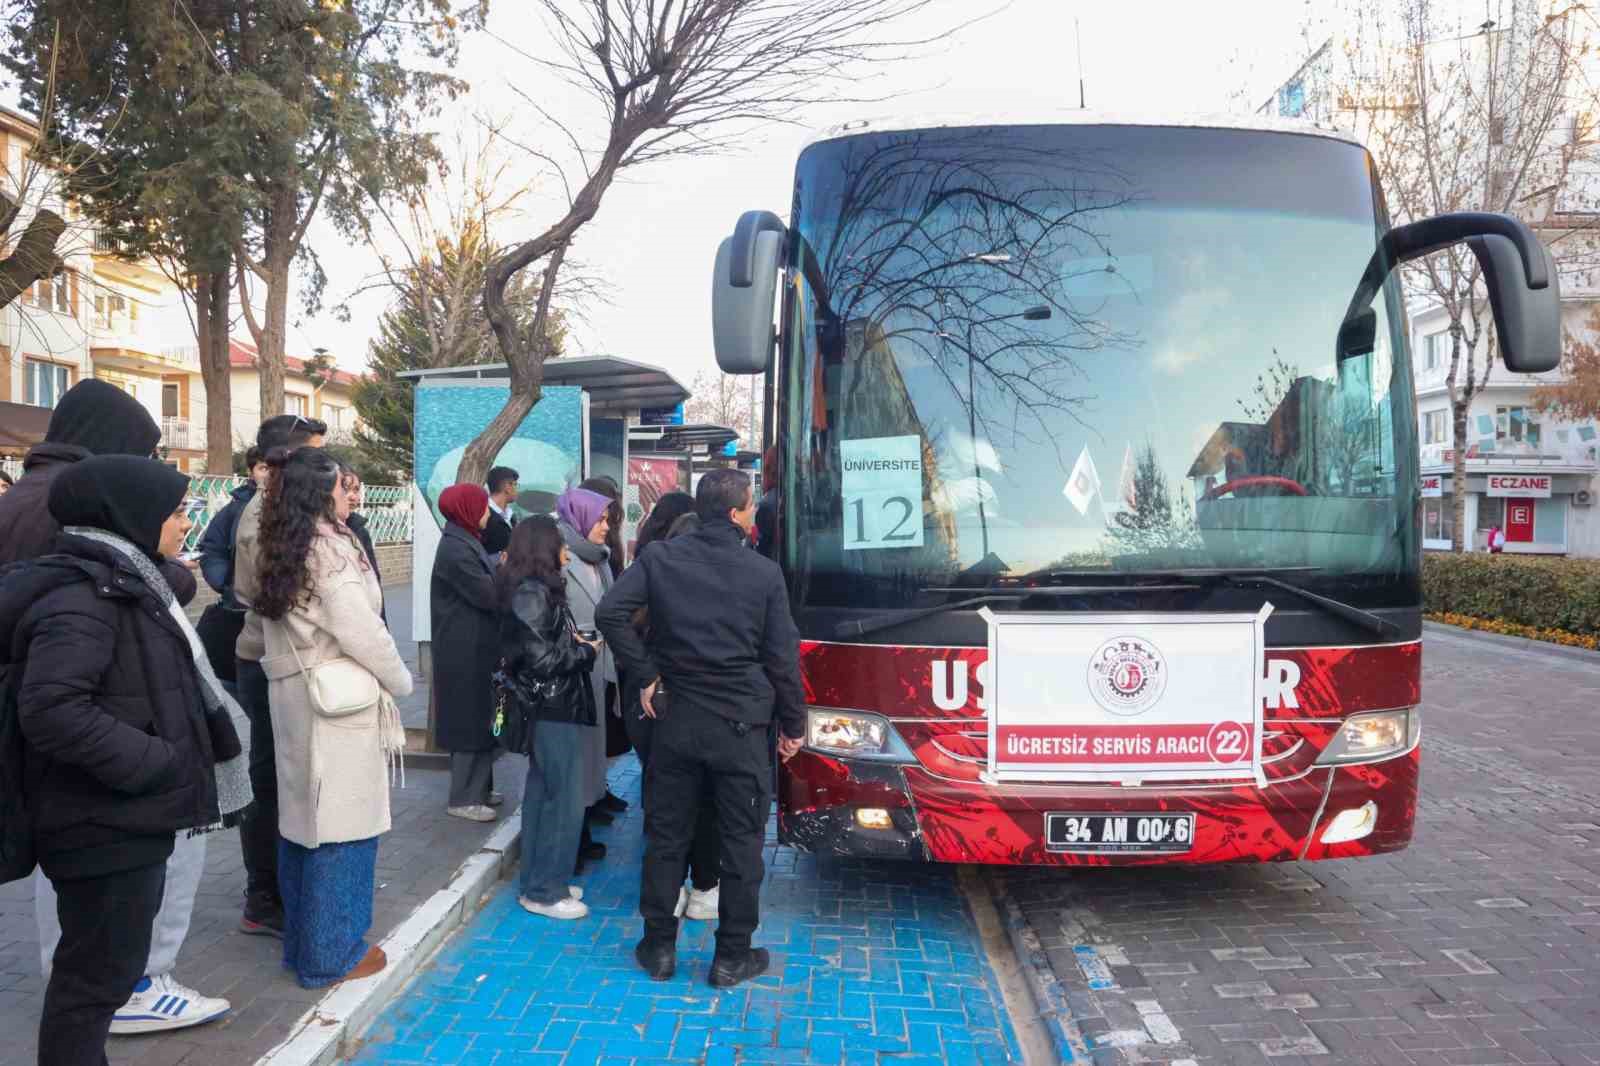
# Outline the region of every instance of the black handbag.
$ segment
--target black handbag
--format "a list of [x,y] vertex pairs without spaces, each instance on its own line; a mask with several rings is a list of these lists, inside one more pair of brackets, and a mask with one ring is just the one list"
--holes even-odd
[[504,659],[490,679],[494,695],[494,711],[490,732],[506,751],[531,756],[538,710],[555,695],[556,683],[547,679],[528,685],[507,671],[506,664]]

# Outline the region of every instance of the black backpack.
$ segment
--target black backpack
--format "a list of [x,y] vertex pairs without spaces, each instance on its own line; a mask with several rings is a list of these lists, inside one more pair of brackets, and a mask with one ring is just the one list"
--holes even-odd
[[54,565],[43,561],[23,561],[0,568],[0,884],[29,877],[37,864],[36,842],[25,789],[26,749],[18,715],[17,699],[25,664],[9,625],[27,606],[60,585],[84,578],[81,570],[71,566]]

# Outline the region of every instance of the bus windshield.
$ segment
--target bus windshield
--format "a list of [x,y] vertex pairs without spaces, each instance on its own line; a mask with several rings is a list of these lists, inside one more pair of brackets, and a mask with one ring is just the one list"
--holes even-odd
[[933,129],[855,135],[813,144],[798,161],[783,333],[781,412],[783,551],[799,606],[900,608],[1032,573],[1206,568],[1291,570],[1366,587],[1413,580],[1417,563],[1413,395],[1399,294],[1393,273],[1365,314],[1350,301],[1388,223],[1366,152],[1342,140],[1298,133],[1173,127],[1062,125]]

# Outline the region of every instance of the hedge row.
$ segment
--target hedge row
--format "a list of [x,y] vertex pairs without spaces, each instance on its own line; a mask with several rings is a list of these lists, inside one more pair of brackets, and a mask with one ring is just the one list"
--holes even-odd
[[1424,610],[1430,613],[1463,615],[1542,629],[1555,629],[1581,635],[1600,635],[1600,560],[1494,555],[1486,553],[1425,553],[1423,561]]

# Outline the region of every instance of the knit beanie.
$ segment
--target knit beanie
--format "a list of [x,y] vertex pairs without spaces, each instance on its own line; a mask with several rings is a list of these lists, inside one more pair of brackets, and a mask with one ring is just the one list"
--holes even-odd
[[85,526],[100,529],[119,535],[154,557],[159,547],[162,526],[182,502],[188,490],[189,479],[179,471],[156,460],[123,455],[95,456],[70,465],[52,480],[48,500],[49,512],[62,527]]
[[152,455],[161,440],[161,430],[148,411],[133,397],[121,389],[101,380],[87,379],[67,390],[60,398],[51,416],[45,439],[49,443],[73,445],[83,448],[95,455],[132,455],[146,458]]

